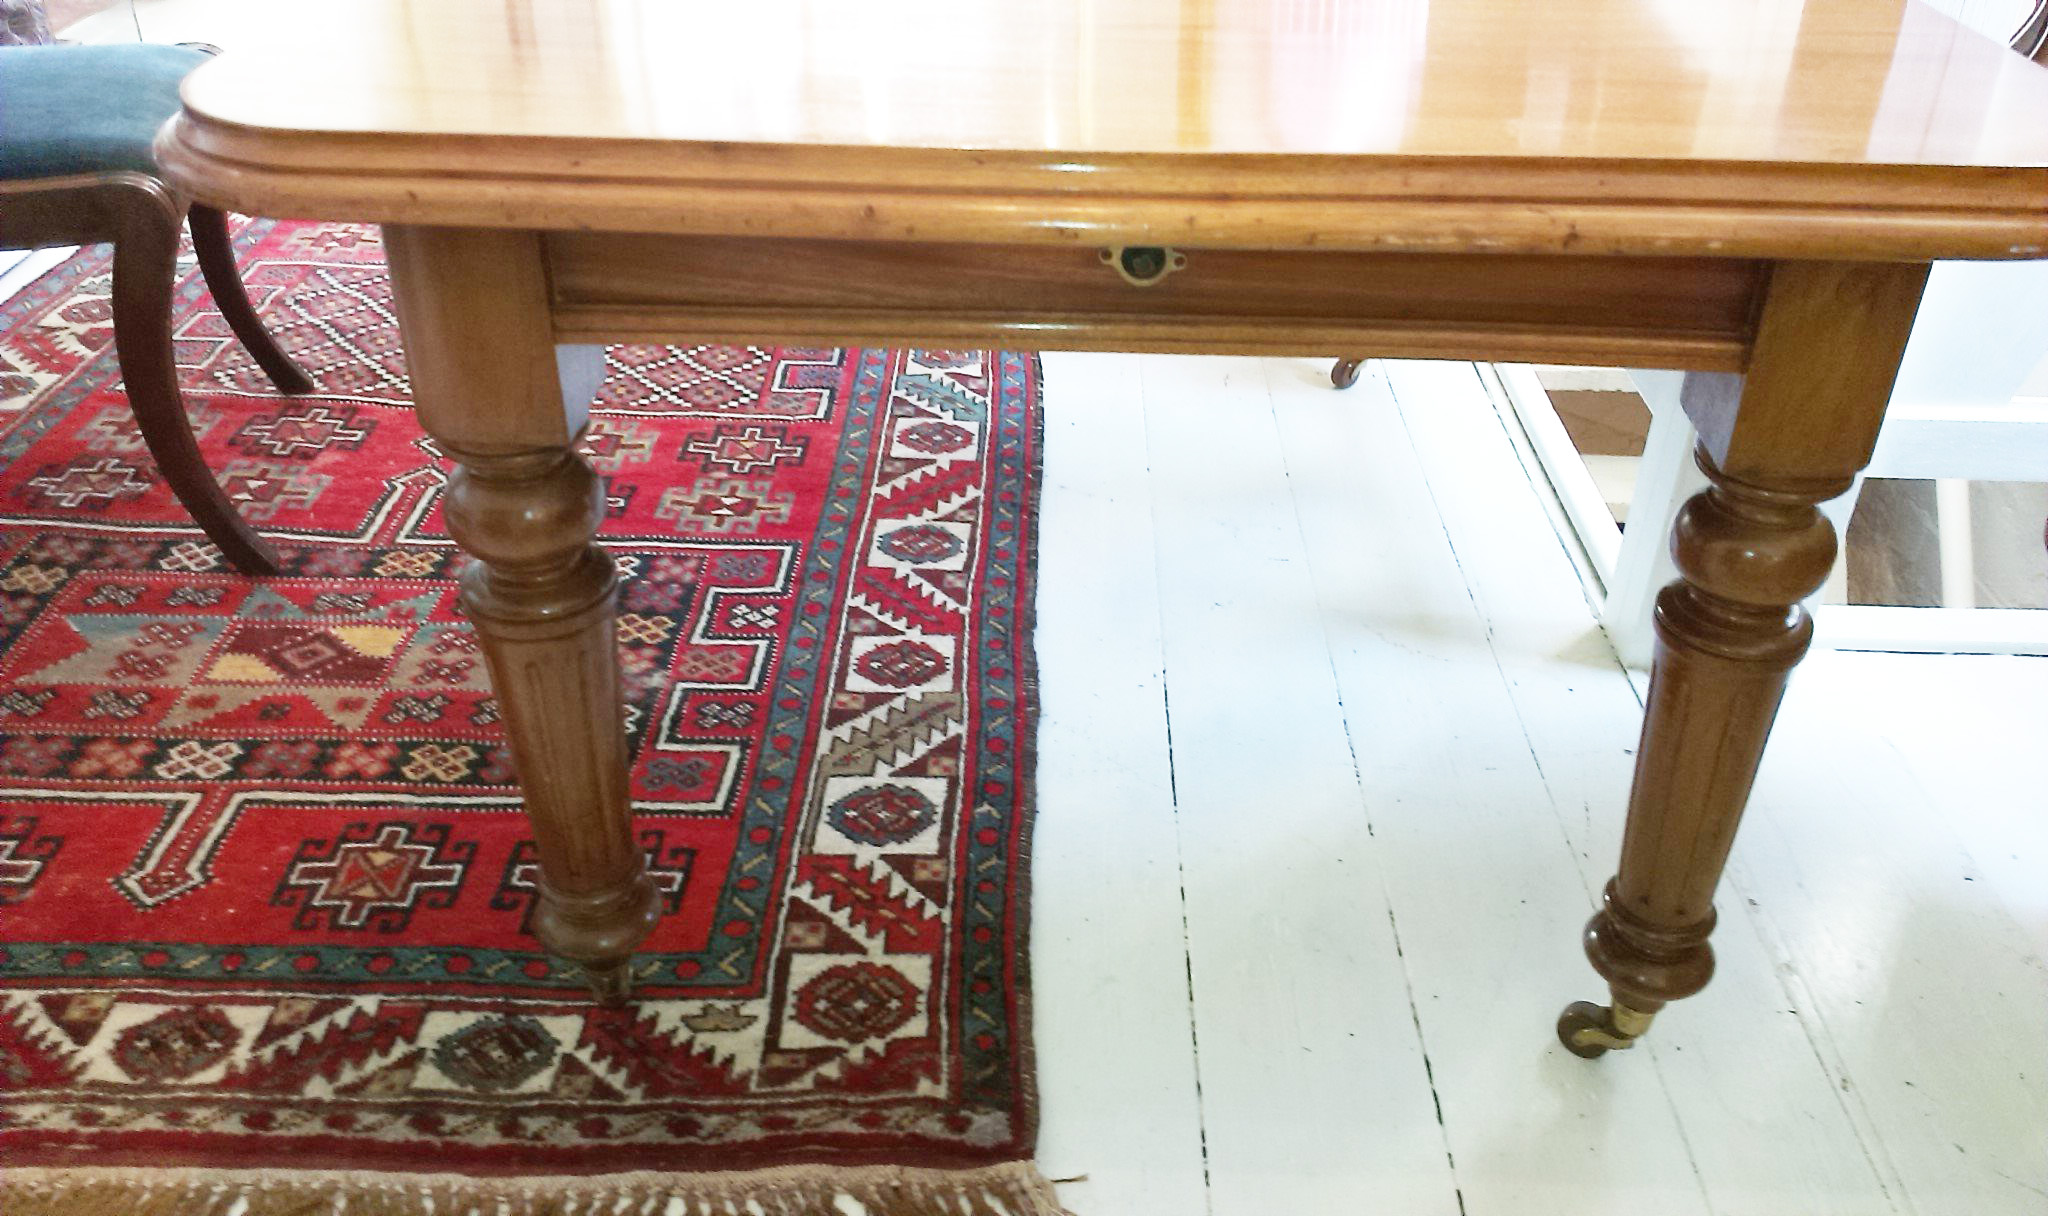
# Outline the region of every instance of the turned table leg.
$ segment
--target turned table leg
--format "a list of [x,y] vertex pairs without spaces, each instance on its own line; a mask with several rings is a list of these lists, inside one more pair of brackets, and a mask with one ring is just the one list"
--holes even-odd
[[600,478],[572,448],[586,418],[587,400],[580,392],[565,403],[549,318],[539,239],[534,233],[391,227],[385,235],[418,412],[426,429],[457,464],[442,506],[450,533],[477,561],[464,576],[461,600],[481,639],[536,839],[541,875],[534,929],[549,951],[581,965],[600,999],[623,1001],[630,984],[630,955],[659,917],[657,897],[632,834],[615,638],[616,568],[594,539],[605,502]]
[[1816,505],[1845,491],[1870,456],[1927,270],[1925,265],[1786,263],[1772,269],[1747,374],[1688,376],[1682,402],[1701,435],[1699,460],[1711,483],[1680,512],[1671,544],[1681,579],[1663,590],[1655,604],[1656,653],[1619,867],[1585,933],[1586,954],[1612,993],[1610,1005],[1576,1002],[1559,1017],[1558,1032],[1567,1049],[1588,1058],[1634,1044],[1665,1004],[1701,991],[1712,975],[1713,898],[1789,674],[1809,646],[1813,627],[1800,602],[1823,585],[1834,560],[1837,538]]

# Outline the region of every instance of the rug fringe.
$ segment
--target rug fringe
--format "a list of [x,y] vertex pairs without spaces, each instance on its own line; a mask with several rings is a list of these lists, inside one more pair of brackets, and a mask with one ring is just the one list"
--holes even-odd
[[1067,1216],[1050,1184],[1029,1161],[964,1170],[799,1165],[728,1173],[665,1174],[652,1172],[530,1179],[331,1171],[113,1168],[11,1168],[0,1173],[0,1211],[10,1216]]

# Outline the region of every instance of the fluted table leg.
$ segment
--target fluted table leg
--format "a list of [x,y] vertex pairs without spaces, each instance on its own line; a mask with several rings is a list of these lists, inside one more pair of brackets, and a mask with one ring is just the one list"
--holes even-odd
[[1585,934],[1585,952],[1611,991],[1611,1004],[1575,1003],[1558,1020],[1565,1047],[1588,1058],[1635,1043],[1666,1003],[1698,993],[1712,977],[1713,898],[1789,674],[1808,648],[1813,627],[1800,602],[1823,585],[1834,560],[1837,538],[1816,505],[1847,490],[1871,453],[1927,270],[1925,265],[1787,263],[1771,272],[1748,373],[1688,376],[1683,404],[1701,433],[1700,462],[1711,484],[1684,507],[1676,523],[1672,549],[1681,578],[1660,593],[1655,613],[1657,648],[1619,868]]
[[593,539],[604,510],[602,481],[572,448],[588,410],[580,392],[565,402],[558,372],[538,236],[532,233],[387,227],[385,233],[417,406],[423,424],[457,465],[442,506],[451,534],[477,560],[464,577],[461,600],[482,641],[535,836],[542,875],[534,929],[550,952],[580,964],[602,1000],[623,1001],[630,985],[629,956],[658,918],[658,903],[631,830],[615,636],[616,567]]

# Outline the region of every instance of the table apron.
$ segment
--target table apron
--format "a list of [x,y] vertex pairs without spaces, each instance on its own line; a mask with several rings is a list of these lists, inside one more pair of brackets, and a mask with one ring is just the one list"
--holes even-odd
[[797,345],[948,346],[1042,349],[1472,359],[1740,371],[1746,360],[1770,263],[1746,259],[1484,254],[1424,254],[1180,247],[1185,265],[1148,286],[1128,282],[1095,248],[550,231],[543,238],[556,336],[562,342],[694,341]]

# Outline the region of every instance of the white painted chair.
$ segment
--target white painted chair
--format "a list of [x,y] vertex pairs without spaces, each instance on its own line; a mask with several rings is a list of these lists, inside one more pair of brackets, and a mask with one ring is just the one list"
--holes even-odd
[[[2032,367],[2048,354],[2048,264],[2027,265],[2030,274],[1992,276],[1975,297],[2026,300],[2006,316],[2031,322],[2031,360],[1989,338],[1990,325],[1970,342],[1941,324],[1916,329],[1878,446],[1864,476],[1935,479],[1942,591],[1940,608],[1904,608],[1814,604],[1819,644],[1840,648],[2048,654],[2048,611],[1974,607],[1967,482],[2048,480],[2048,402],[2014,402],[2014,394]],[[1680,505],[1706,485],[1692,458],[1697,436],[1678,404],[1683,373],[1639,370],[1629,372],[1653,419],[1631,503],[1629,529],[1622,535],[1606,584],[1601,620],[1625,662],[1647,666],[1653,643],[1651,613],[1657,591],[1678,576],[1669,554],[1669,535]],[[1942,264],[1930,280],[1928,309],[1938,306],[1934,290],[1961,290],[1972,277],[1961,265]],[[1841,535],[1845,531],[1862,483],[1822,508]],[[1916,373],[1958,368],[1957,374],[1930,387]]]
[[[1967,482],[2048,480],[2048,398],[2014,400],[2029,376],[2048,356],[2048,262],[1939,263],[1933,269],[1867,477],[1936,479],[1943,606],[1927,609],[1834,605],[1815,611],[1818,641],[1838,648],[2048,653],[2048,611],[1974,608]],[[1601,620],[1625,661],[1647,666],[1653,645],[1651,615],[1657,591],[1677,576],[1668,551],[1671,526],[1682,503],[1706,484],[1691,458],[1697,437],[1679,406],[1681,372],[1630,371],[1631,378],[1654,418],[1632,496],[1627,530],[1616,546],[1582,510],[1568,511],[1607,590]],[[2025,13],[2025,0],[1935,0],[1934,6],[1979,32],[2003,38],[2012,29],[2014,49],[2037,59],[2048,55],[2048,0],[2036,0]],[[1845,531],[1862,482],[1824,508],[1840,534]],[[1505,377],[1512,398],[1527,398],[1531,376],[1518,391],[1512,374]]]

